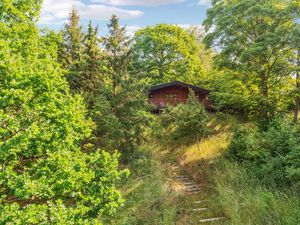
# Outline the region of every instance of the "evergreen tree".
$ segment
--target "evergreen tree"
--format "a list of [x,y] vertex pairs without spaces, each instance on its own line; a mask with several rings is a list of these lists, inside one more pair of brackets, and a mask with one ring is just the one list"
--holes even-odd
[[118,17],[115,15],[113,15],[110,20],[109,25],[108,23],[109,35],[104,38],[104,44],[107,55],[108,69],[106,72],[108,75],[109,82],[111,82],[111,86],[113,95],[116,95],[118,86],[120,86],[123,80],[126,79],[127,73],[127,68],[129,64],[130,60],[130,50],[129,46],[130,44],[130,40],[126,33],[126,26],[120,26]]
[[79,24],[80,18],[77,11],[74,7],[70,14],[69,18],[69,22],[65,24],[64,30],[62,32],[63,40],[60,49],[60,61],[63,67],[67,72],[67,78],[72,90],[78,91],[80,87],[80,78],[82,69],[83,57],[83,50],[84,52],[83,46],[84,34],[82,30],[83,28]]
[[126,27],[120,27],[119,20],[114,14],[111,19],[108,25],[109,33],[104,39],[105,53],[106,62],[105,81],[106,85],[98,90],[99,91],[95,98],[95,106],[92,111],[92,117],[96,124],[97,128],[94,133],[96,139],[95,144],[106,147],[110,149],[119,149],[123,151],[133,150],[135,146],[139,143],[143,134],[143,125],[148,121],[145,110],[146,110],[146,94],[145,89],[131,73],[127,69],[130,65],[131,61],[130,46],[130,40],[126,34]]
[[70,94],[68,85],[61,75],[62,71],[57,61],[57,38],[53,33],[40,35],[39,31],[34,23],[37,19],[41,2],[36,0],[22,1],[16,1],[4,0],[0,4],[0,138],[0,224],[99,224],[99,216],[113,213],[122,202],[119,191],[115,190],[115,184],[122,174],[117,170],[118,164],[118,154],[110,155],[106,152],[90,149],[83,152],[80,148],[80,141],[87,138],[91,131],[91,121],[85,118],[86,111],[81,98]]
[[89,109],[94,105],[94,101],[95,95],[98,89],[102,87],[104,82],[102,70],[104,66],[102,61],[103,55],[100,49],[99,44],[99,38],[97,37],[98,33],[98,27],[93,28],[91,21],[88,26],[88,30],[84,40],[84,62],[81,74],[79,78],[80,84],[80,90],[83,95],[88,103]]

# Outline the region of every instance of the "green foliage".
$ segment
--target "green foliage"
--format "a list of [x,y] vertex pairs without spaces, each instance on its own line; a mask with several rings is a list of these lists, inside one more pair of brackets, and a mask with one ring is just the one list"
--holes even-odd
[[122,190],[124,193],[126,200],[123,207],[121,207],[115,215],[111,217],[107,217],[102,221],[106,224],[127,225],[129,224],[158,225],[174,224],[174,221],[178,220],[177,213],[183,203],[182,198],[175,193],[170,191],[170,182],[169,184],[170,176],[169,171],[161,158],[159,158],[158,153],[149,151],[153,144],[147,144],[147,149],[137,149],[130,157],[129,166],[132,176],[122,184]]
[[103,40],[105,48],[103,59],[105,64],[104,77],[104,83],[94,92],[93,99],[94,104],[90,111],[91,116],[96,125],[96,128],[93,133],[94,138],[93,142],[96,146],[100,146],[110,150],[119,149],[124,152],[133,150],[142,140],[144,131],[149,120],[145,87],[139,81],[139,80],[130,73],[127,68],[131,62],[131,58],[129,45],[130,41],[126,33],[126,28],[120,26],[119,19],[113,15],[108,25],[109,33]]
[[80,75],[79,80],[80,85],[79,86],[79,91],[83,94],[85,99],[88,104],[89,108],[93,107],[94,103],[95,92],[104,85],[103,66],[104,68],[103,55],[100,49],[99,44],[100,42],[98,36],[98,27],[93,27],[91,22],[89,22],[87,34],[85,34],[83,45],[84,50],[83,55],[84,59],[81,63]]
[[146,95],[142,92],[143,88],[138,84],[130,82],[123,83],[123,88],[122,92],[115,95],[114,96],[110,89],[105,89],[99,90],[95,99],[95,104],[91,112],[91,115],[97,127],[94,132],[94,141],[95,145],[99,145],[111,150],[118,149],[122,150],[124,152],[133,151],[137,145],[141,143],[148,124],[151,120],[150,112],[147,111]]
[[[108,24],[109,33],[104,39],[104,45],[106,52],[107,70],[105,71],[107,76],[107,81],[111,86],[112,91],[113,95],[116,95],[119,87],[122,83],[128,77],[127,68],[129,64],[131,59],[130,54],[130,50],[129,46],[130,44],[130,40],[126,33],[126,26],[120,26],[119,22],[119,18],[114,14]],[[122,87],[121,88],[122,91]]]
[[299,0],[287,1],[278,0],[262,1],[250,0],[232,1],[214,0],[212,8],[208,10],[208,17],[204,23],[207,30],[211,29],[212,32],[208,33],[204,40],[208,47],[214,46],[218,48],[219,52],[215,57],[215,61],[218,67],[232,70],[239,74],[241,81],[246,81],[245,85],[251,84],[249,88],[254,87],[254,91],[258,91],[259,95],[255,100],[259,104],[252,110],[263,129],[267,125],[275,115],[277,111],[282,105],[282,99],[285,99],[288,92],[281,91],[282,87],[286,84],[287,79],[291,72],[289,65],[289,60],[291,56],[291,49],[290,44],[291,34],[295,25],[294,20],[299,17],[300,7]]
[[[96,126],[93,131],[93,135],[89,139],[95,146],[111,150],[119,149],[123,151],[132,150],[141,141],[148,119],[145,87],[140,84],[138,79],[131,74],[127,69],[131,62],[130,47],[130,40],[126,33],[126,27],[120,26],[118,17],[113,15],[108,25],[109,34],[101,39],[97,38],[98,27],[94,28],[90,21],[86,34],[82,33],[82,28],[78,24],[79,16],[74,8],[70,16],[70,21],[65,27],[63,33],[65,36],[60,52],[66,52],[64,58],[60,58],[61,62],[64,66],[68,74],[76,74],[76,85],[69,79],[70,85],[75,92],[83,95],[84,99],[88,106],[88,114],[92,119]],[[66,60],[77,52],[81,53],[74,60]],[[99,47],[100,43],[105,47],[102,51]],[[74,47],[74,53],[71,52]]]
[[89,149],[85,151],[81,150],[80,142],[90,135],[92,125],[91,121],[85,118],[86,112],[81,96],[71,96],[68,85],[62,75],[62,70],[57,62],[58,40],[54,33],[45,33],[41,37],[35,23],[41,1],[1,1],[0,7],[0,130],[0,224],[100,224],[97,218],[101,215],[114,213],[117,207],[123,203],[120,193],[115,187],[116,182],[126,173],[118,170],[118,162],[119,154],[110,155],[104,151]]
[[203,137],[207,132],[207,131],[206,127],[208,119],[206,111],[204,107],[199,101],[195,95],[191,90],[190,94],[186,104],[181,104],[174,108],[172,114],[174,115],[175,137],[185,136],[190,135],[196,137],[198,141],[198,139]]
[[207,82],[209,90],[211,90],[210,97],[213,101],[215,109],[220,110],[227,111],[231,113],[238,114],[248,115],[253,109],[256,105],[255,96],[258,95],[257,91],[250,82],[248,83],[239,79],[239,74],[237,74],[232,71],[214,71],[206,77]]
[[202,72],[202,67],[199,56],[199,47],[196,38],[178,26],[164,24],[160,24],[155,26],[150,26],[140,30],[135,34],[133,48],[133,70],[149,84],[154,84],[178,80],[186,82],[194,81]]
[[211,176],[214,182],[216,193],[213,197],[212,201],[222,207],[222,209],[227,219],[224,224],[233,225],[254,225],[277,224],[292,225],[299,224],[300,220],[299,212],[300,210],[300,202],[297,194],[287,190],[286,191],[272,190],[266,188],[260,180],[254,177],[249,175],[249,171],[245,170],[242,166],[221,159],[215,166],[216,170]]
[[99,48],[100,41],[98,37],[98,27],[93,27],[91,22],[90,22],[86,33],[83,32],[83,27],[79,25],[80,16],[74,7],[70,14],[69,21],[61,32],[62,36],[62,41],[60,42],[59,55],[59,61],[66,72],[66,75],[72,91],[76,93],[81,93],[89,108],[93,107],[94,103],[94,96],[97,89],[103,86],[104,79],[103,72],[104,63],[103,60],[103,54]]
[[296,82],[295,83],[295,88],[292,93],[293,93],[295,99],[294,101],[295,105],[294,110],[294,122],[298,123],[298,119],[300,100],[300,43],[300,26],[298,23],[295,27],[294,31],[291,33],[293,34],[292,37],[291,46],[294,50],[293,52],[295,53],[294,56],[291,61],[292,63],[293,70],[295,74],[295,78]]
[[273,121],[266,131],[261,131],[247,128],[241,128],[235,133],[229,146],[229,156],[239,162],[245,163],[250,169],[250,171],[260,178],[265,183],[274,187],[279,186],[286,186],[289,184],[293,184],[298,187],[300,183],[299,168],[300,168],[299,157],[299,148],[300,144],[299,129],[300,128],[286,121],[277,119],[278,120]]
[[64,30],[60,33],[62,33],[63,40],[60,47],[59,52],[59,57],[63,68],[67,70],[67,78],[71,88],[71,90],[77,90],[80,86],[80,74],[82,63],[83,57],[83,53],[84,49],[82,44],[84,39],[84,34],[82,30],[83,28],[79,24],[79,20],[80,18],[76,9],[74,7],[70,14],[69,19],[69,23],[66,23]]
[[[198,141],[208,133],[207,127],[208,117],[205,109],[203,105],[198,101],[197,97],[191,89],[190,91],[189,98],[185,104],[179,104],[175,106],[169,105],[165,110],[161,116],[160,121],[162,127],[166,127],[167,129],[171,129],[171,134],[173,138],[178,139],[184,137],[188,137]],[[166,133],[158,127],[156,128]]]

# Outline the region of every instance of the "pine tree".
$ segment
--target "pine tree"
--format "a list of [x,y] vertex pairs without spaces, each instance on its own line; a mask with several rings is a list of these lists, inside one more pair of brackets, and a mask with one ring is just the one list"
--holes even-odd
[[109,74],[109,79],[111,83],[112,91],[113,95],[116,95],[118,86],[121,85],[122,80],[126,79],[127,71],[127,67],[129,63],[130,55],[130,47],[129,49],[130,42],[129,38],[126,34],[126,26],[120,26],[119,22],[119,18],[115,15],[113,15],[108,25],[109,32],[108,36],[104,38],[104,44],[106,51],[107,55],[108,67],[110,69],[106,72]]
[[98,26],[94,28],[90,22],[88,26],[87,34],[85,35],[84,44],[84,63],[80,77],[79,76],[80,83],[79,87],[81,92],[84,96],[90,109],[94,104],[94,100],[97,90],[103,86],[104,79],[103,78],[103,54],[100,49],[99,44],[99,38],[97,37],[98,33]]
[[61,45],[60,52],[60,61],[63,67],[63,68],[67,70],[67,78],[72,90],[78,91],[80,84],[80,78],[83,61],[83,46],[84,34],[82,30],[82,26],[79,25],[80,17],[76,9],[74,7],[70,14],[69,18],[69,22],[65,24],[64,30],[62,31],[63,41]]
[[104,39],[106,66],[107,70],[105,72],[105,82],[107,85],[103,87],[95,97],[95,106],[92,111],[92,117],[96,124],[97,128],[94,133],[96,138],[96,143],[94,144],[102,145],[111,149],[119,149],[123,151],[133,150],[135,146],[139,141],[143,132],[143,125],[148,121],[145,113],[146,107],[146,95],[142,86],[134,76],[127,69],[131,63],[130,44],[130,40],[126,33],[126,27],[120,26],[119,19],[113,15],[108,25],[109,33]]

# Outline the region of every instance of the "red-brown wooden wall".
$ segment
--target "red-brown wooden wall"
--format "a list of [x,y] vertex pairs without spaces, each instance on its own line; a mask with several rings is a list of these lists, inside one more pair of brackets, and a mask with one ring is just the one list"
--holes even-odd
[[[160,89],[152,91],[151,92],[149,96],[149,103],[154,105],[159,109],[164,107],[168,104],[173,104],[184,103],[187,101],[189,93],[189,89],[185,87],[177,86],[170,86],[172,87],[167,87]],[[200,92],[194,91],[197,96],[200,102],[203,103],[206,108],[210,108],[211,107],[211,103],[208,98],[208,94],[205,94]]]

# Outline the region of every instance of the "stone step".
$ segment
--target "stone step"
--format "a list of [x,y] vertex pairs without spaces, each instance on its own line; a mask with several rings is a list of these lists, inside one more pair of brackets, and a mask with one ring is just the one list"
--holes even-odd
[[210,209],[207,208],[194,208],[196,209],[192,209],[192,211],[206,211]]
[[200,204],[208,201],[206,200],[202,200],[193,202],[195,204]]
[[202,219],[198,221],[201,223],[210,222],[217,221],[218,221],[224,218],[221,217],[217,217],[216,218],[212,218]]
[[191,185],[195,184],[195,182],[183,182],[184,185]]
[[191,189],[196,188],[200,188],[200,186],[198,185],[188,185],[190,186],[185,185],[185,188]]
[[202,189],[198,188],[190,188],[185,190],[188,192],[199,191]]
[[179,178],[181,177],[177,177],[177,180],[183,180],[181,181],[187,180],[191,180],[189,178],[185,177]]
[[191,192],[186,192],[187,195],[192,195],[199,194],[201,192],[199,191],[189,191]]

